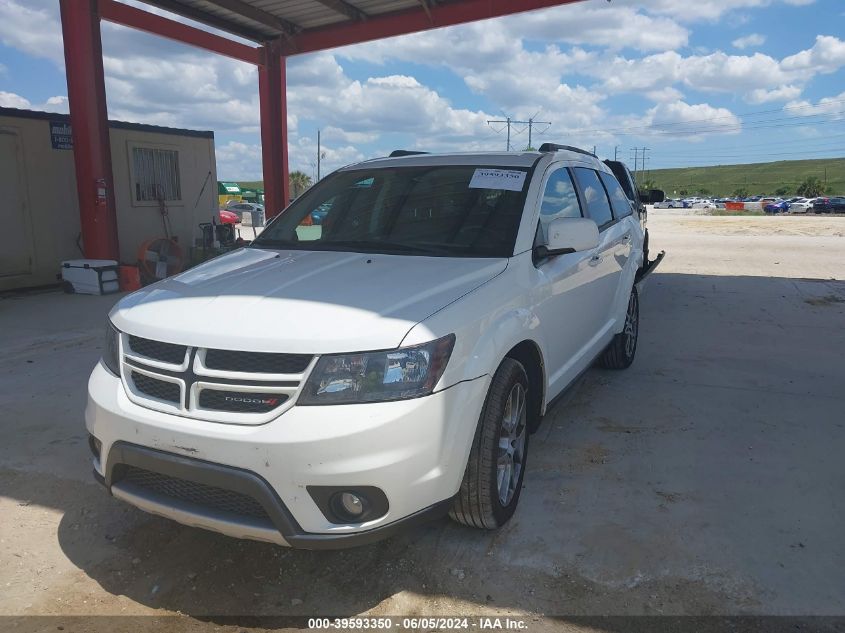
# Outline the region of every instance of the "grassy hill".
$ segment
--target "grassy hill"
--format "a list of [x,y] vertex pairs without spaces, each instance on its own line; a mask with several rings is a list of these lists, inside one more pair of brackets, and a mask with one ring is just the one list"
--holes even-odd
[[[645,178],[655,181],[657,188],[664,189],[669,197],[680,195],[680,191],[687,191],[690,196],[705,188],[707,195],[720,196],[729,196],[739,188],[746,188],[750,195],[762,194],[766,195],[773,194],[781,187],[788,187],[791,193],[808,177],[813,176],[825,181],[831,189],[830,193],[836,195],[845,195],[845,158],[829,159],[784,161],[764,163],[650,170]],[[238,182],[240,186],[248,188],[263,188],[263,182],[258,181]]]
[[685,189],[691,196],[703,188],[707,190],[709,196],[729,196],[739,188],[746,188],[751,195],[760,194],[772,194],[781,187],[788,187],[793,194],[799,184],[808,177],[813,176],[825,181],[831,189],[831,193],[841,195],[845,194],[845,158],[831,159],[787,161],[764,163],[653,170],[648,171],[647,177],[653,180],[658,188],[665,190],[668,197],[679,195]]

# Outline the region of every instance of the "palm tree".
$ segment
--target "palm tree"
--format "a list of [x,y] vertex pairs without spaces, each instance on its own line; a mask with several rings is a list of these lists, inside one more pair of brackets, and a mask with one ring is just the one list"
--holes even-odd
[[302,193],[310,187],[312,183],[311,177],[303,172],[297,170],[289,173],[289,184],[292,198],[298,198]]
[[819,178],[810,176],[806,178],[796,190],[797,195],[809,198],[817,197],[825,193],[825,187],[823,182]]

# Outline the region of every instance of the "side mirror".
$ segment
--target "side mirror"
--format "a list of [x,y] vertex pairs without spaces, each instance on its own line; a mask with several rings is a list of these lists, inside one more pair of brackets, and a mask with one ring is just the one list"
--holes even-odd
[[665,200],[665,192],[661,190],[650,190],[648,191],[640,191],[640,197],[641,201],[645,204],[654,204]]
[[546,245],[541,245],[535,248],[535,258],[540,259],[565,254],[590,250],[597,247],[599,243],[599,232],[598,227],[594,220],[586,218],[557,218],[550,223],[547,228],[548,239]]

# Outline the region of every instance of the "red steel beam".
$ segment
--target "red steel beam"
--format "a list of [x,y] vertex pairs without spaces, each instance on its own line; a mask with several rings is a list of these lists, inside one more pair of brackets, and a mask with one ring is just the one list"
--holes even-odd
[[383,15],[372,15],[364,22],[345,22],[315,29],[310,29],[294,36],[284,45],[283,53],[289,56],[339,47],[363,42],[508,15],[526,11],[578,2],[583,0],[463,0],[440,5],[429,4],[429,14],[420,7]]
[[60,0],[64,49],[78,198],[84,255],[88,258],[119,260],[116,209],[114,193],[99,19],[97,11],[97,0]]
[[99,0],[99,11],[102,19],[204,49],[228,57],[256,65],[262,63],[262,48],[249,46],[179,22],[112,0]]
[[264,193],[265,201],[265,212],[268,219],[278,214],[288,205],[289,197],[288,152],[286,97],[286,59],[281,54],[281,46],[278,40],[264,45],[264,63],[258,68]]

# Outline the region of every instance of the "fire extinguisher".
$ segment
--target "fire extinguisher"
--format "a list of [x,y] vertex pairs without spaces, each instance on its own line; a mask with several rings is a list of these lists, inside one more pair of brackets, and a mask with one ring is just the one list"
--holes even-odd
[[96,185],[96,210],[97,212],[95,217],[107,217],[107,190],[106,181],[104,178],[100,178],[95,181]]

